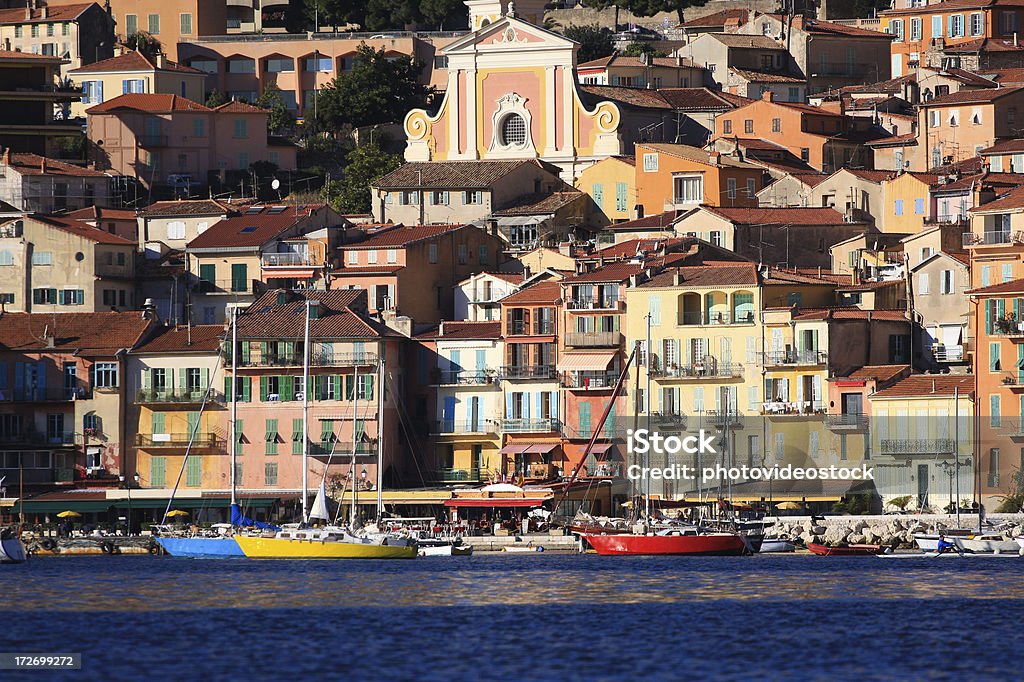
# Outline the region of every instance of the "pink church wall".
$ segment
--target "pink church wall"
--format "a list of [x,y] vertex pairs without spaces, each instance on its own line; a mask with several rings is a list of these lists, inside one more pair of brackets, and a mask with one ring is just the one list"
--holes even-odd
[[468,122],[466,114],[467,108],[467,103],[466,72],[460,70],[457,77],[457,89],[459,105],[459,112],[452,111],[447,115],[452,116],[459,116],[457,150],[460,154],[465,152],[467,148],[467,124]]
[[479,103],[483,118],[482,133],[480,142],[483,147],[488,147],[493,136],[492,119],[491,115],[495,109],[497,100],[509,92],[514,92],[527,100],[525,105],[531,116],[531,132],[535,144],[541,145],[544,126],[541,97],[543,72],[520,72],[488,73],[481,84],[482,97]]

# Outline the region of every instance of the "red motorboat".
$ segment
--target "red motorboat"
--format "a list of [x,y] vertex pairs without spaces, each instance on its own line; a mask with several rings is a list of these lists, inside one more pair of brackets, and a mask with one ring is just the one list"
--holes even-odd
[[827,556],[872,556],[884,553],[885,547],[880,545],[856,544],[843,547],[829,547],[825,545],[813,543],[809,543],[806,548],[816,555]]
[[729,533],[637,535],[633,534],[588,534],[581,534],[600,555],[725,555],[735,556],[744,554],[746,546],[742,538],[738,535]]

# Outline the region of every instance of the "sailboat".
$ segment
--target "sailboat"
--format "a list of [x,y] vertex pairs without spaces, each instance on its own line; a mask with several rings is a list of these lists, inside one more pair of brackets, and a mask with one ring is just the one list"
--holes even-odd
[[[188,537],[160,536],[155,538],[157,542],[167,554],[177,557],[204,558],[224,558],[245,556],[231,532],[232,528],[255,524],[252,520],[243,516],[236,498],[236,468],[235,464],[237,438],[235,432],[237,409],[237,394],[235,377],[237,370],[237,307],[232,312],[231,334],[232,353],[231,427],[230,431],[231,463],[230,481],[231,489],[231,525],[219,528],[224,533],[216,536],[203,536],[195,535]],[[201,421],[197,419],[185,455],[186,462],[191,452],[192,438]],[[165,510],[164,524],[173,501],[173,494]],[[209,391],[209,387],[200,410],[201,415],[205,407]],[[178,482],[182,476],[179,470]],[[186,468],[183,461],[182,472]]]
[[[302,495],[303,523],[287,525],[272,535],[236,535],[235,540],[245,556],[253,558],[306,559],[409,559],[417,557],[416,541],[387,534],[373,533],[356,534],[353,529],[332,525],[309,527],[309,522],[314,519],[329,521],[326,499],[325,481],[326,471],[321,480],[317,496],[312,509],[307,510],[308,498],[307,484],[309,448],[308,427],[308,390],[304,390],[303,421],[303,488]],[[310,306],[319,304],[307,298],[306,305],[304,360],[304,388],[309,386],[310,318]],[[355,486],[355,445],[354,441],[352,476]],[[358,405],[358,389],[353,392],[354,405]]]

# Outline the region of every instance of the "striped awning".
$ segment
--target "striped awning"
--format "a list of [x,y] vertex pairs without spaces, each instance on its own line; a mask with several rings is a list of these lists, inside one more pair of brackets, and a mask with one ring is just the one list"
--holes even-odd
[[601,371],[606,370],[616,355],[617,351],[609,351],[605,352],[588,352],[568,353],[564,354],[557,367],[558,371]]

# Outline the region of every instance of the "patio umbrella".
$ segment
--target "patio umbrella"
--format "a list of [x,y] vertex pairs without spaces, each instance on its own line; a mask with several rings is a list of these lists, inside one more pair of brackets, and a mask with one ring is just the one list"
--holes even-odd
[[185,511],[175,509],[167,513],[167,517],[174,517],[189,516],[189,513]]
[[796,502],[788,501],[787,502],[783,502],[776,505],[776,508],[780,510],[798,510],[803,508],[801,504]]
[[71,510],[67,510],[55,515],[59,518],[68,518],[81,517],[80,513]]

